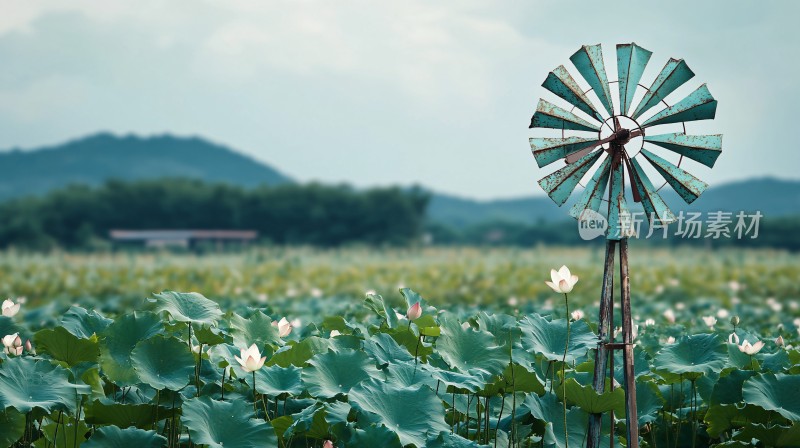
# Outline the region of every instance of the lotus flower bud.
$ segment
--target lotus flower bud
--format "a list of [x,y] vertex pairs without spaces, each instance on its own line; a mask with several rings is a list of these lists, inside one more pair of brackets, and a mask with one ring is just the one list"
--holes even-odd
[[663,315],[667,321],[671,323],[675,323],[676,319],[675,312],[671,309],[667,309],[663,314]]
[[784,339],[779,335],[775,340],[775,344],[780,347],[784,346],[785,344]]
[[283,316],[278,323],[274,321],[270,324],[278,328],[278,333],[281,338],[288,336],[292,331],[293,325]]
[[31,353],[33,352],[33,348],[31,343],[30,340],[26,340],[24,347],[27,352]]
[[738,326],[740,323],[740,318],[736,315],[731,318],[731,324],[734,326]]
[[674,344],[676,340],[675,339],[673,336],[669,336],[666,341],[666,344]]
[[571,313],[571,315],[572,319],[576,321],[583,319],[584,317],[585,316],[583,311],[581,310],[576,310]]
[[422,310],[421,306],[419,302],[417,302],[408,309],[407,312],[406,317],[410,320],[412,321],[418,319],[422,314]]
[[7,299],[2,302],[0,306],[0,311],[2,315],[8,317],[12,317],[17,314],[20,308],[20,304],[18,303],[15,304],[13,300]]
[[325,442],[323,444],[323,448],[334,448],[334,446],[331,440],[325,440]]

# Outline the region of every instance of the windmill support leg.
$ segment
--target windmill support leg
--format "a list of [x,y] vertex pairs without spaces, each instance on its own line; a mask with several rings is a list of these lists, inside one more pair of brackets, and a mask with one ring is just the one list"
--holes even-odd
[[[628,448],[638,448],[638,417],[636,405],[636,398],[633,351],[633,331],[631,319],[630,288],[628,265],[628,252],[627,239],[622,239],[618,242],[611,240],[607,241],[602,293],[600,303],[598,334],[600,341],[595,356],[593,387],[597,393],[605,392],[606,371],[610,366],[611,385],[613,389],[613,358],[615,349],[623,350],[626,408],[627,444]],[[613,339],[614,324],[613,289],[614,254],[618,245],[620,254],[621,310],[623,340],[621,344],[615,343]],[[587,441],[588,448],[600,448],[602,414],[590,414]],[[614,416],[612,411],[611,417],[610,446],[614,447]]]
[[630,286],[628,267],[628,240],[623,238],[620,242],[620,276],[622,301],[621,305],[624,349],[624,372],[626,405],[627,447],[632,448],[638,448],[639,444],[638,418],[636,398],[636,390],[634,368],[633,343],[633,331],[631,319]]
[[[614,257],[617,241],[607,240],[604,272],[600,302],[599,323],[598,330],[600,342],[595,354],[595,361],[593,387],[599,393],[604,393],[607,364],[609,353],[613,357],[613,350],[606,349],[606,344],[613,336],[613,285]],[[599,448],[602,420],[602,414],[591,414],[589,419],[588,436],[588,448]]]

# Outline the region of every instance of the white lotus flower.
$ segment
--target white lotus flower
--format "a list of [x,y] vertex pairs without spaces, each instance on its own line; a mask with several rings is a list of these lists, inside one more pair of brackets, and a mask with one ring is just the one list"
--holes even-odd
[[6,353],[12,355],[21,355],[23,351],[23,346],[22,341],[17,332],[13,334],[4,336],[2,339],[2,342]]
[[726,318],[730,315],[729,311],[723,308],[724,309],[719,309],[716,314],[717,317],[721,319],[725,319]]
[[323,293],[324,292],[320,289],[315,287],[313,288],[311,288],[310,293],[311,296],[315,298],[317,298],[322,297]]
[[249,348],[240,350],[240,357],[234,356],[236,360],[242,367],[245,372],[253,372],[259,370],[265,364],[266,357],[261,357],[261,354],[256,344],[252,344]]
[[284,316],[277,322],[273,321],[271,324],[278,328],[278,333],[281,338],[288,336],[292,331],[292,325]]
[[556,292],[566,294],[570,292],[578,281],[578,276],[572,275],[570,271],[566,266],[562,266],[558,271],[551,269],[551,281],[546,281],[544,282]]
[[734,344],[738,345],[740,341],[739,337],[737,336],[735,332],[733,332],[729,335],[728,339],[728,343],[730,344]]
[[717,323],[717,319],[713,316],[703,316],[702,318],[706,326],[713,329],[714,325]]
[[671,345],[669,344],[674,344],[676,340],[675,339],[673,336],[667,337],[666,344]]
[[0,307],[3,316],[12,317],[18,313],[20,308],[20,304],[18,303],[15,304],[11,299],[5,299]]
[[645,320],[644,325],[646,327],[650,326],[654,326],[655,324],[655,320],[651,318],[649,318]]
[[754,344],[751,344],[746,340],[738,347],[740,351],[748,355],[753,355],[757,353],[762,349],[764,345],[764,341],[758,341]]
[[507,303],[508,305],[512,307],[516,307],[518,305],[518,301],[517,297],[513,296],[512,296],[508,298]]
[[340,331],[336,330],[332,330],[330,333],[330,338],[333,338],[337,336],[341,335]]
[[785,344],[785,342],[783,338],[779,335],[775,340],[775,344],[780,347],[784,346]]
[[671,323],[675,323],[676,319],[674,311],[671,309],[667,309],[662,315],[667,321]]
[[418,319],[422,314],[422,310],[421,306],[419,302],[416,302],[415,304],[410,307],[407,311],[406,316],[408,319],[412,321]]
[[581,310],[576,310],[571,313],[571,315],[572,319],[576,321],[579,320],[583,319],[585,315],[583,311]]

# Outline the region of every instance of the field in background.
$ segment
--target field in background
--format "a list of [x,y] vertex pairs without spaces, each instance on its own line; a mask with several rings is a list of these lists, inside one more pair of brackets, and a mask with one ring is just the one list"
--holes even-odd
[[[27,255],[10,252],[0,253],[0,294],[8,297],[25,296],[30,306],[82,304],[88,307],[98,303],[111,305],[120,301],[134,303],[163,290],[196,291],[216,300],[272,305],[302,302],[312,298],[360,304],[366,291],[374,291],[391,301],[399,301],[398,287],[410,287],[441,308],[452,306],[484,306],[495,309],[532,308],[539,312],[561,302],[544,283],[551,269],[567,264],[581,279],[571,295],[571,301],[577,306],[590,306],[598,300],[602,272],[603,248],[583,249],[541,247],[533,249],[446,248],[411,250],[344,249],[340,250],[285,249],[255,250],[238,254],[195,255],[162,253],[70,254]],[[655,303],[661,306],[690,305],[709,302],[734,312],[740,302],[764,307],[768,300],[789,306],[800,298],[800,255],[776,251],[735,250],[709,251],[697,249],[664,250],[633,245],[630,258],[633,304]]]

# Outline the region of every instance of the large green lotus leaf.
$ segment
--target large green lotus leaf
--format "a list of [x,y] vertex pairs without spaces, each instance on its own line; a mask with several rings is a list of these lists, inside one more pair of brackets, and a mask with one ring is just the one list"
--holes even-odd
[[739,428],[751,422],[756,423],[768,423],[774,416],[774,414],[754,405],[746,405],[742,406],[731,404],[729,405],[711,405],[705,415],[704,420],[707,425],[707,431],[710,437],[717,438],[723,433],[732,428]]
[[220,329],[212,326],[201,325],[197,328],[193,328],[193,334],[199,343],[208,346],[212,346],[224,343],[225,341],[224,335]]
[[742,388],[745,381],[757,373],[749,370],[733,370],[727,375],[719,379],[714,386],[709,402],[713,405],[720,404],[733,404],[738,403],[743,400],[742,395]]
[[399,320],[394,311],[390,306],[386,304],[382,296],[375,294],[367,294],[364,303],[364,305],[384,320],[388,328],[395,328],[399,325]]
[[383,331],[390,335],[399,345],[405,348],[412,354],[417,353],[417,359],[425,361],[429,355],[433,354],[433,349],[432,345],[420,341],[419,335],[407,327],[397,328]]
[[637,403],[637,413],[640,426],[648,423],[652,423],[657,421],[659,417],[659,412],[663,409],[664,401],[656,384],[649,382],[638,382],[636,391],[637,393],[636,399]]
[[10,447],[23,436],[25,428],[26,419],[25,415],[12,408],[10,408],[0,413],[0,446],[6,446]]
[[[566,446],[564,427],[563,405],[553,393],[547,393],[541,397],[537,395],[528,395],[521,407],[528,409],[533,417],[545,425],[544,445],[558,448]],[[588,421],[588,414],[577,408],[568,409],[567,418],[568,436],[573,445],[579,446],[584,439]],[[607,443],[600,446],[605,446]]]
[[186,293],[182,293],[171,291],[165,291],[159,294],[154,294],[157,312],[166,311],[175,321],[216,326],[218,319],[223,315],[217,303],[206,298],[202,295],[194,292]]
[[397,434],[386,427],[382,425],[373,425],[361,428],[354,429],[352,437],[349,442],[345,446],[348,448],[377,447],[386,448],[401,448],[403,447]]
[[195,365],[194,357],[186,344],[174,337],[165,337],[161,335],[157,335],[137,344],[131,354],[131,364],[142,382],[158,390],[168,389],[175,391],[180,390],[188,384],[190,376],[194,373]]
[[85,420],[88,424],[97,425],[112,425],[125,428],[126,427],[134,426],[138,428],[145,429],[152,427],[153,423],[169,417],[173,414],[173,410],[167,407],[144,403],[136,404],[108,403],[104,403],[99,400],[95,400],[85,406]]
[[494,336],[496,345],[507,346],[509,343],[514,344],[520,340],[522,334],[517,320],[512,316],[504,314],[489,314],[482,311],[477,317],[478,328],[487,331]]
[[286,430],[283,435],[284,438],[289,438],[292,436],[301,434],[307,437],[320,439],[325,437],[329,431],[329,426],[326,420],[327,409],[321,404],[317,403],[304,409],[300,412],[292,415],[292,424]]
[[106,377],[119,386],[128,386],[138,384],[139,380],[131,364],[130,356],[133,349],[139,342],[158,334],[164,330],[162,322],[159,317],[152,313],[135,313],[121,316],[106,328],[100,350],[100,365]]
[[409,361],[413,361],[414,357],[405,347],[398,344],[390,335],[383,333],[378,333],[364,341],[364,350],[377,360],[378,365],[384,366],[395,363],[404,363]]
[[279,335],[278,327],[272,325],[272,320],[260,311],[256,311],[247,319],[234,313],[230,319],[231,333],[233,337],[234,345],[241,348],[249,347],[255,343],[260,349],[267,345],[278,346],[284,345]]
[[90,386],[73,384],[69,381],[70,375],[69,371],[46,360],[36,360],[26,357],[15,357],[5,360],[0,366],[0,408],[13,408],[22,413],[26,413],[36,408],[41,409],[49,413],[56,410],[70,412],[75,411],[79,395],[89,394],[91,390]]
[[[567,339],[567,319],[560,319],[549,321],[540,315],[534,314],[526,317],[519,323],[522,331],[522,345],[529,352],[543,355],[548,361],[559,361],[563,360]],[[566,358],[566,362],[571,363],[584,356],[588,350],[597,348],[599,340],[584,320],[574,322],[570,325],[569,342]]]
[[363,382],[351,390],[349,394],[349,400],[352,406],[362,413],[363,417],[377,424],[382,424],[399,436],[400,441],[404,446],[412,443],[419,447],[424,447],[426,442],[427,434],[438,434],[442,431],[449,431],[450,427],[445,423],[444,414],[444,408],[441,401],[429,387],[423,385],[417,388],[395,386],[388,383],[373,380]]
[[657,353],[654,362],[654,369],[668,372],[672,374],[683,375],[685,379],[690,379],[720,371],[728,359],[726,346],[720,338],[713,334],[698,334],[684,337],[675,343],[664,347]]
[[448,432],[443,432],[434,438],[429,438],[426,445],[427,448],[479,448],[480,446],[475,442],[464,438],[456,434],[451,434]]
[[768,425],[753,423],[748,423],[735,437],[736,440],[743,442],[751,442],[754,438],[760,442],[759,446],[778,447],[796,447],[800,446],[800,424],[795,424],[791,426],[775,425]]
[[[294,366],[285,367],[275,366],[266,366],[256,371],[256,388],[258,393],[266,395],[270,397],[276,397],[285,394],[293,396],[299,396],[304,390],[301,380],[301,373],[302,369]],[[252,375],[245,375],[244,377],[249,387],[252,389]]]
[[194,443],[208,445],[212,448],[259,448],[279,445],[273,427],[262,420],[254,419],[251,405],[243,400],[225,401],[218,401],[205,396],[188,400],[182,406],[182,421],[188,429]]
[[431,375],[436,368],[428,364],[409,362],[402,363],[394,363],[383,369],[386,377],[386,381],[398,386],[417,387],[421,384],[425,384],[433,389],[436,388],[437,380]]
[[302,370],[302,380],[310,394],[315,397],[332,398],[340,394],[347,394],[354,386],[378,373],[371,358],[365,352],[352,350],[343,350],[339,352],[330,351],[326,353],[316,355],[308,361],[309,366]]
[[793,421],[800,421],[800,395],[798,391],[800,387],[800,376],[781,374],[765,374],[756,376],[745,381],[742,390],[743,402],[761,407],[766,410],[777,412],[784,417]]
[[474,393],[484,388],[486,381],[481,375],[467,373],[463,373],[440,369],[430,368],[430,376],[435,380],[441,382],[442,385],[454,388],[461,392],[466,391]]
[[66,362],[70,367],[82,362],[89,362],[96,363],[99,355],[99,347],[97,335],[93,335],[86,339],[82,339],[69,332],[63,327],[56,327],[53,329],[44,329],[37,332],[34,336],[34,341],[38,352],[42,352],[50,354],[55,360]]
[[167,445],[167,439],[153,430],[147,431],[141,429],[133,428],[122,429],[114,426],[105,426],[97,429],[92,435],[89,440],[81,445],[81,448],[128,448],[132,447],[141,448],[159,448]]
[[762,370],[774,373],[780,373],[791,367],[792,364],[786,351],[780,350],[774,353],[765,355],[762,360]]
[[44,435],[44,439],[39,439],[40,445],[35,446],[47,446],[51,443],[55,446],[62,446],[66,447],[73,446],[81,446],[86,440],[86,436],[90,429],[83,421],[79,421],[76,426],[74,419],[65,417],[61,423],[53,422],[40,427]]
[[90,312],[83,308],[78,306],[72,306],[64,315],[62,319],[62,326],[71,334],[79,338],[88,339],[95,335],[100,335],[114,320],[106,318],[94,310]]
[[515,363],[507,365],[503,374],[492,384],[488,385],[486,389],[481,393],[484,395],[493,396],[499,394],[511,393],[511,391],[529,393],[534,393],[542,395],[546,392],[543,384],[534,372],[521,365]]
[[327,352],[331,347],[331,340],[312,336],[290,345],[286,345],[274,353],[272,357],[267,361],[266,366],[277,365],[281,367],[287,367],[291,365],[298,367],[303,367],[314,355]]
[[449,366],[462,373],[481,377],[483,384],[491,380],[493,376],[501,373],[509,361],[508,356],[503,348],[495,344],[494,336],[486,331],[462,328],[456,319],[450,318],[442,320],[442,332],[436,343],[436,351]]
[[[618,388],[598,394],[591,385],[581,385],[573,378],[566,379],[566,386],[567,402],[574,404],[587,413],[604,413],[613,410],[619,415],[624,414],[625,396],[624,389]],[[556,390],[558,397],[563,400],[563,390],[560,385]]]

